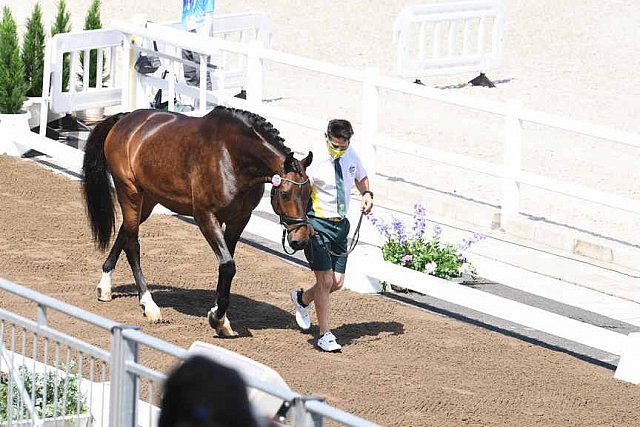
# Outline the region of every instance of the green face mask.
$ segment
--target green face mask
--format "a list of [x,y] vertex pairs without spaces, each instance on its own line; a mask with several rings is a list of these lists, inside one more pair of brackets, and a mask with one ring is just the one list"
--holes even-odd
[[327,148],[331,157],[334,159],[337,159],[341,157],[347,150],[347,148],[343,149],[336,148],[331,145],[331,143],[327,142]]

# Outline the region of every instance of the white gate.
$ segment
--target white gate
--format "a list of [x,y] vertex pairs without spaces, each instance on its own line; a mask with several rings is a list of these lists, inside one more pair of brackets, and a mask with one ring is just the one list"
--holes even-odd
[[418,79],[425,76],[467,72],[482,72],[499,66],[502,60],[502,50],[504,21],[502,0],[482,0],[478,1],[409,6],[402,10],[394,22],[394,40],[397,44],[397,71],[402,77]]
[[[143,91],[148,88],[155,90],[163,87],[166,91],[173,82],[160,76],[135,73],[131,67],[138,53],[157,54],[162,60],[164,69],[172,71],[174,77],[182,76],[181,46],[159,41],[159,52],[153,52],[150,41],[138,35],[137,39],[119,30],[98,30],[56,34],[47,44],[43,83],[43,96],[40,115],[40,134],[44,136],[49,113],[70,113],[97,107],[106,107],[116,105],[130,106],[134,108],[146,108],[150,105]],[[256,42],[263,47],[268,47],[271,39],[271,26],[267,17],[262,12],[248,12],[240,14],[217,15],[214,19],[214,38],[239,42],[245,44]],[[221,81],[222,87],[229,89],[241,89],[247,85],[247,67],[246,56],[226,54],[217,59],[217,68],[212,79],[215,90]],[[98,61],[94,87],[90,87],[88,78],[81,78],[82,69],[89,70],[90,50],[98,50]],[[161,31],[163,27],[186,35],[176,23],[148,24],[149,34]],[[181,79],[175,90],[193,98],[200,96],[201,89],[188,86]]]

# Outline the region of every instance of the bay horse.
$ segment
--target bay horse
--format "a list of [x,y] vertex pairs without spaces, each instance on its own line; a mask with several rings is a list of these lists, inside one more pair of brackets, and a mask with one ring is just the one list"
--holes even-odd
[[231,283],[236,271],[234,252],[241,234],[262,197],[265,183],[272,183],[271,204],[286,231],[289,245],[294,250],[303,249],[309,241],[311,229],[307,222],[306,211],[311,191],[306,169],[312,161],[312,152],[302,160],[296,159],[276,129],[262,117],[246,111],[218,106],[203,117],[191,117],[177,113],[146,109],[112,115],[96,125],[88,137],[84,155],[82,190],[93,239],[99,249],[106,249],[115,230],[115,204],[109,176],[113,179],[115,195],[121,207],[122,223],[107,258],[102,267],[102,278],[95,291],[99,301],[111,301],[111,276],[120,254],[124,250],[137,286],[139,303],[147,319],[152,322],[162,321],[160,310],[153,300],[140,266],[139,226],[149,217],[155,205],[160,204],[178,214],[192,216],[218,259],[218,278],[216,290],[216,304],[208,313],[209,323],[219,336],[237,336],[226,315],[229,304]]

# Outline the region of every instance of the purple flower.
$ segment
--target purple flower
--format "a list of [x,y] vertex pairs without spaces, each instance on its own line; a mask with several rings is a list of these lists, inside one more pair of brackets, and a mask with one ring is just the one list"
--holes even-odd
[[407,240],[407,236],[404,223],[394,218],[392,222],[393,231],[398,240],[401,244],[406,244]]
[[391,233],[389,229],[389,225],[385,223],[385,221],[378,217],[372,214],[365,216],[378,231],[383,237],[387,238],[391,237]]
[[442,227],[439,225],[434,225],[433,230],[433,239],[438,240],[439,240],[440,237],[442,233]]
[[486,238],[486,235],[479,233],[475,232],[472,237],[463,239],[457,246],[457,249],[461,251],[465,251],[469,249],[472,245]]
[[413,226],[412,231],[415,239],[418,240],[423,236],[426,225],[426,212],[425,208],[418,203],[414,205]]
[[405,255],[401,260],[404,265],[408,264],[412,262],[412,255]]

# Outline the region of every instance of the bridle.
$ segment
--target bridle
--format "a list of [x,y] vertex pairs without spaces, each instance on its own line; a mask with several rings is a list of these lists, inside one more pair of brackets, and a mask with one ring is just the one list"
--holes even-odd
[[280,204],[278,196],[280,191],[279,187],[283,181],[289,182],[300,187],[310,182],[308,177],[304,182],[298,182],[281,176],[277,174],[271,178],[272,187],[271,192],[271,202],[272,206],[278,206],[278,211],[274,212],[279,216],[279,222],[283,229],[281,242],[284,252],[290,255],[294,254],[297,250],[292,249],[292,252],[288,252],[285,243],[286,235],[304,226],[308,226],[308,219],[305,213],[305,217],[293,217],[285,215]]

